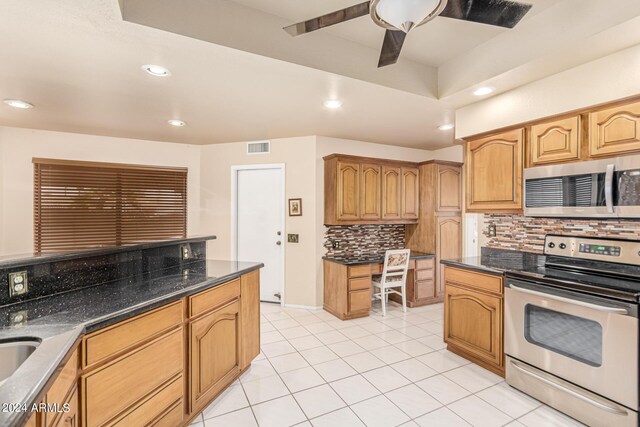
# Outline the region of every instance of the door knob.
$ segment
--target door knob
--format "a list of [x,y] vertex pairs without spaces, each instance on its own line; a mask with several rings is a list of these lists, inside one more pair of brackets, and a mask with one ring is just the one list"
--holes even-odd
[[276,245],[280,245],[279,246],[283,243],[281,241],[277,241],[276,244]]

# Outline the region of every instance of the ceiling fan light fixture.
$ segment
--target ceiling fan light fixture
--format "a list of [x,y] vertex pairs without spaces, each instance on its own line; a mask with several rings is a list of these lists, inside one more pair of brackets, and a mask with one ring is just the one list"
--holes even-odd
[[393,30],[400,30],[406,33],[412,29],[429,21],[440,14],[447,4],[447,0],[372,0],[370,10],[371,16],[375,23],[386,29]]

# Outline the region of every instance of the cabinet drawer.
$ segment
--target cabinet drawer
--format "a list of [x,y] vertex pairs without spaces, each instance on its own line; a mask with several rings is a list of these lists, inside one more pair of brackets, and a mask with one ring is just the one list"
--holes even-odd
[[349,291],[364,290],[369,289],[371,286],[371,278],[369,277],[365,277],[363,278],[349,279]]
[[181,373],[184,365],[183,358],[184,353],[183,330],[179,328],[163,336],[134,352],[128,354],[114,363],[84,375],[82,380],[84,400],[83,412],[85,420],[84,427],[100,426],[129,408],[141,399],[147,396],[171,378]]
[[366,289],[368,290],[364,290],[349,292],[349,302],[348,306],[349,312],[364,311],[369,311],[371,306],[371,289]]
[[371,275],[371,267],[370,263],[365,265],[353,266],[348,268],[348,278],[359,277],[367,276]]
[[444,272],[445,282],[449,282],[464,286],[498,294],[503,294],[503,281],[501,276],[498,276],[465,270],[458,269],[449,267],[445,267]]
[[371,273],[374,274],[381,274],[383,270],[383,264],[372,264],[371,267]]
[[425,280],[429,280],[433,279],[434,275],[434,270],[432,269],[429,269],[425,270],[416,270],[415,274],[416,276],[416,280],[420,281]]
[[417,259],[416,262],[416,270],[433,269],[434,267],[434,261],[433,257],[428,259]]
[[181,425],[183,421],[184,406],[182,400],[180,402],[165,414],[158,420],[151,425],[154,427],[173,427]]
[[210,289],[189,297],[189,316],[192,317],[210,311],[238,298],[240,296],[241,282],[239,278],[228,283]]
[[[173,405],[178,401],[180,408],[182,408],[182,397],[184,390],[184,383],[183,376],[180,375],[154,394],[148,398],[133,410],[112,425],[120,427],[135,426],[146,426],[163,413],[169,407]],[[180,421],[173,425],[179,425],[182,420],[180,417]]]
[[[53,384],[47,393],[46,400],[48,404],[56,404],[61,406],[65,403],[65,399],[72,388],[77,388],[77,378],[79,367],[79,362],[78,349],[75,349]],[[62,413],[51,412],[45,414],[47,425],[53,425],[61,417]]]
[[85,367],[104,360],[138,344],[158,334],[182,323],[184,310],[182,300],[169,305],[101,330],[88,335],[84,340],[84,351],[83,366]]

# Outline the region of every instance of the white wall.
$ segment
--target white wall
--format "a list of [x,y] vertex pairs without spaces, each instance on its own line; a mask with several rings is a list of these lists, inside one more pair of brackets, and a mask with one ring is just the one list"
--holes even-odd
[[33,170],[32,161],[33,157],[165,166],[188,167],[188,234],[200,234],[200,147],[187,145],[88,135],[3,127],[0,131],[0,197],[2,202],[0,208],[1,229],[0,234],[0,254],[10,254],[29,253],[33,251]]
[[223,259],[234,259],[231,250],[231,166],[253,164],[284,163],[286,168],[285,198],[303,198],[303,217],[286,217],[284,233],[298,233],[301,241],[297,244],[285,243],[285,298],[287,304],[321,308],[323,283],[321,258],[325,251],[322,245],[324,238],[323,213],[324,199],[324,167],[322,157],[334,153],[339,153],[411,161],[436,159],[462,161],[462,149],[458,146],[432,151],[315,136],[271,140],[271,154],[247,156],[245,142],[199,146],[15,128],[0,127],[0,254],[31,253],[33,242],[33,170],[32,161],[33,157],[168,166],[188,167],[188,234],[214,234],[219,238],[209,243],[209,257]]
[[518,88],[462,108],[456,111],[456,137],[461,138],[524,122],[639,94],[640,90],[640,46],[635,46]]

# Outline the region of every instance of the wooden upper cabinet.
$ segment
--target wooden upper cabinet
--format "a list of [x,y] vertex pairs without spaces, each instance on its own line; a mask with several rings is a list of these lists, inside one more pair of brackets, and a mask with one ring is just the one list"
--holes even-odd
[[462,209],[462,179],[461,168],[456,166],[437,164],[437,186],[436,190],[437,194],[436,209],[439,212],[460,212]]
[[397,220],[401,219],[401,205],[402,201],[401,192],[401,167],[382,166],[382,220]]
[[640,101],[619,106],[594,111],[589,114],[589,155],[592,157],[605,157],[640,152]]
[[522,210],[522,182],[524,129],[518,129],[470,141],[466,145],[467,188],[467,212],[518,212]]
[[419,211],[419,171],[417,167],[402,167],[401,170],[402,179],[401,184],[402,210],[401,214],[403,219],[418,219]]
[[380,224],[390,223],[397,224],[414,224],[418,221],[420,179],[416,163],[333,154],[324,158],[324,225]]
[[534,125],[531,128],[531,135],[529,143],[529,157],[531,166],[535,166],[555,163],[576,161],[580,160],[580,116],[573,117]]
[[360,219],[359,198],[359,177],[360,171],[358,163],[338,162],[337,169],[337,193],[338,197],[337,212],[337,220],[356,220]]
[[381,165],[364,163],[360,165],[360,218],[363,220],[379,220],[381,217]]

